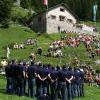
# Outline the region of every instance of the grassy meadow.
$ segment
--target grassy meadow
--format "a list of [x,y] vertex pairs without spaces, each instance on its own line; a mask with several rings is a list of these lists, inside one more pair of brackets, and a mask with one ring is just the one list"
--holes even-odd
[[76,56],[80,59],[81,63],[91,63],[91,65],[95,68],[96,68],[99,66],[95,64],[95,60],[98,59],[100,59],[100,56],[96,57],[94,58],[96,59],[90,59],[83,44],[81,43],[79,47],[73,48],[74,47],[69,47],[67,46],[62,49],[63,53],[64,56],[59,58],[50,57],[46,57],[44,56],[47,52],[48,46],[49,48],[50,43],[54,42],[56,40],[60,40],[62,36],[67,36],[66,34],[62,33],[47,35],[49,34],[42,34],[38,36],[38,34],[29,29],[29,28],[21,26],[22,25],[15,24],[11,24],[9,28],[7,29],[1,29],[0,27],[0,60],[2,60],[5,56],[6,58],[6,51],[5,47],[8,45],[11,45],[15,43],[23,43],[29,38],[36,38],[38,42],[37,43],[38,45],[37,46],[31,45],[27,45],[26,44],[25,49],[21,49],[17,50],[15,49],[11,49],[10,59],[17,59],[19,60],[24,59],[29,60],[29,56],[31,52],[37,53],[36,52],[38,47],[42,47],[43,51],[43,55],[41,57],[37,55],[36,56],[36,61],[42,60],[41,61],[44,63],[51,63],[53,65],[62,64],[60,65],[64,64],[68,64],[72,65],[75,55]]
[[[46,34],[42,34],[38,36],[38,34],[34,32],[30,29],[26,27],[24,27],[18,24],[11,24],[9,28],[7,29],[1,29],[0,27],[0,61],[4,58],[6,57],[6,50],[4,48],[8,45],[10,45],[16,43],[21,43],[25,42],[28,38],[36,38],[38,41],[37,46],[31,45],[26,45],[25,49],[21,49],[17,50],[15,49],[11,49],[10,59],[17,59],[19,60],[24,59],[29,60],[29,56],[31,52],[37,53],[36,52],[38,47],[42,47],[43,51],[43,54],[40,58],[37,54],[36,57],[36,61],[42,60],[41,61],[44,63],[50,63],[54,66],[58,64],[62,65],[64,64],[68,64],[73,66],[73,63],[72,65],[75,56],[76,56],[80,59],[81,63],[89,63],[94,67],[92,68],[98,69],[96,68],[100,69],[100,65],[96,65],[95,62],[96,59],[100,59],[100,56],[93,58],[95,59],[90,59],[83,44],[76,48],[71,47],[67,47],[67,46],[64,48],[62,50],[64,54],[64,56],[60,58],[47,57],[43,56],[47,53],[47,48],[49,47],[50,43],[54,42],[55,40],[59,40],[61,37],[67,35],[62,33],[48,35]],[[0,77],[0,100],[36,100],[34,99],[28,98],[27,96],[23,97],[19,97],[15,95],[10,95],[5,93],[6,79],[4,77]],[[74,99],[77,100],[100,100],[100,88],[95,87],[97,86],[89,87],[86,83],[85,88],[85,96],[84,98]],[[100,25],[100,24],[98,24],[98,28]]]
[[[0,100],[35,100],[37,99],[33,99],[26,96],[22,97],[21,97],[14,95],[10,95],[5,93],[6,80],[3,76],[3,78],[0,78]],[[89,87],[86,83],[85,86],[85,97],[79,98],[74,100],[99,100],[100,96],[100,86],[99,88],[94,85],[93,87]]]

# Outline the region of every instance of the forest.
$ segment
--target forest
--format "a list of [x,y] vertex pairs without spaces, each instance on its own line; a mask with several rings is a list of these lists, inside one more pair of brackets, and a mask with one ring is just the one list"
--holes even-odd
[[[88,20],[92,21],[93,19],[93,6],[96,5],[97,5],[97,14],[96,12],[97,17],[97,21],[100,21],[100,0],[48,0],[48,8],[55,6],[55,5],[63,3],[67,5],[79,18],[81,20],[87,21]],[[43,0],[21,0],[21,6],[25,8],[30,8],[34,9],[35,12],[38,13],[45,11],[46,11],[46,8],[43,4]]]

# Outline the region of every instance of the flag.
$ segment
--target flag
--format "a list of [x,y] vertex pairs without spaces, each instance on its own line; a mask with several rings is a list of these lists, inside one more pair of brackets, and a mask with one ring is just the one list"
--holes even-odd
[[48,16],[48,0],[44,0],[44,5],[46,9],[47,13],[46,11],[46,16]]
[[93,5],[93,21],[96,21],[96,17],[97,9],[97,5],[95,5],[97,4]]
[[44,0],[44,6],[48,6],[48,0]]

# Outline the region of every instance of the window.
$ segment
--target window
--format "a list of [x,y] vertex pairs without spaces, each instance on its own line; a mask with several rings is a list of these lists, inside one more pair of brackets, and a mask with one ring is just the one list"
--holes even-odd
[[68,19],[68,20],[71,24],[73,22],[72,19]]
[[59,16],[59,21],[64,21],[65,20],[65,16]]
[[52,15],[51,14],[51,19],[56,19],[56,16]]
[[60,11],[64,12],[66,10],[64,8],[60,8]]

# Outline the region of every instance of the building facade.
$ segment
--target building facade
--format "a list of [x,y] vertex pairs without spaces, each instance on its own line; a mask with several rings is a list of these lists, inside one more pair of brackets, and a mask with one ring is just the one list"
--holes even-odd
[[32,25],[31,25],[33,30],[36,32],[46,33],[50,34],[48,33],[58,33],[62,31],[72,31],[75,26],[76,22],[77,24],[77,19],[69,9],[68,10],[64,4],[59,4],[61,5],[58,5],[54,7],[48,9],[48,11],[43,13],[39,14],[33,18]]

